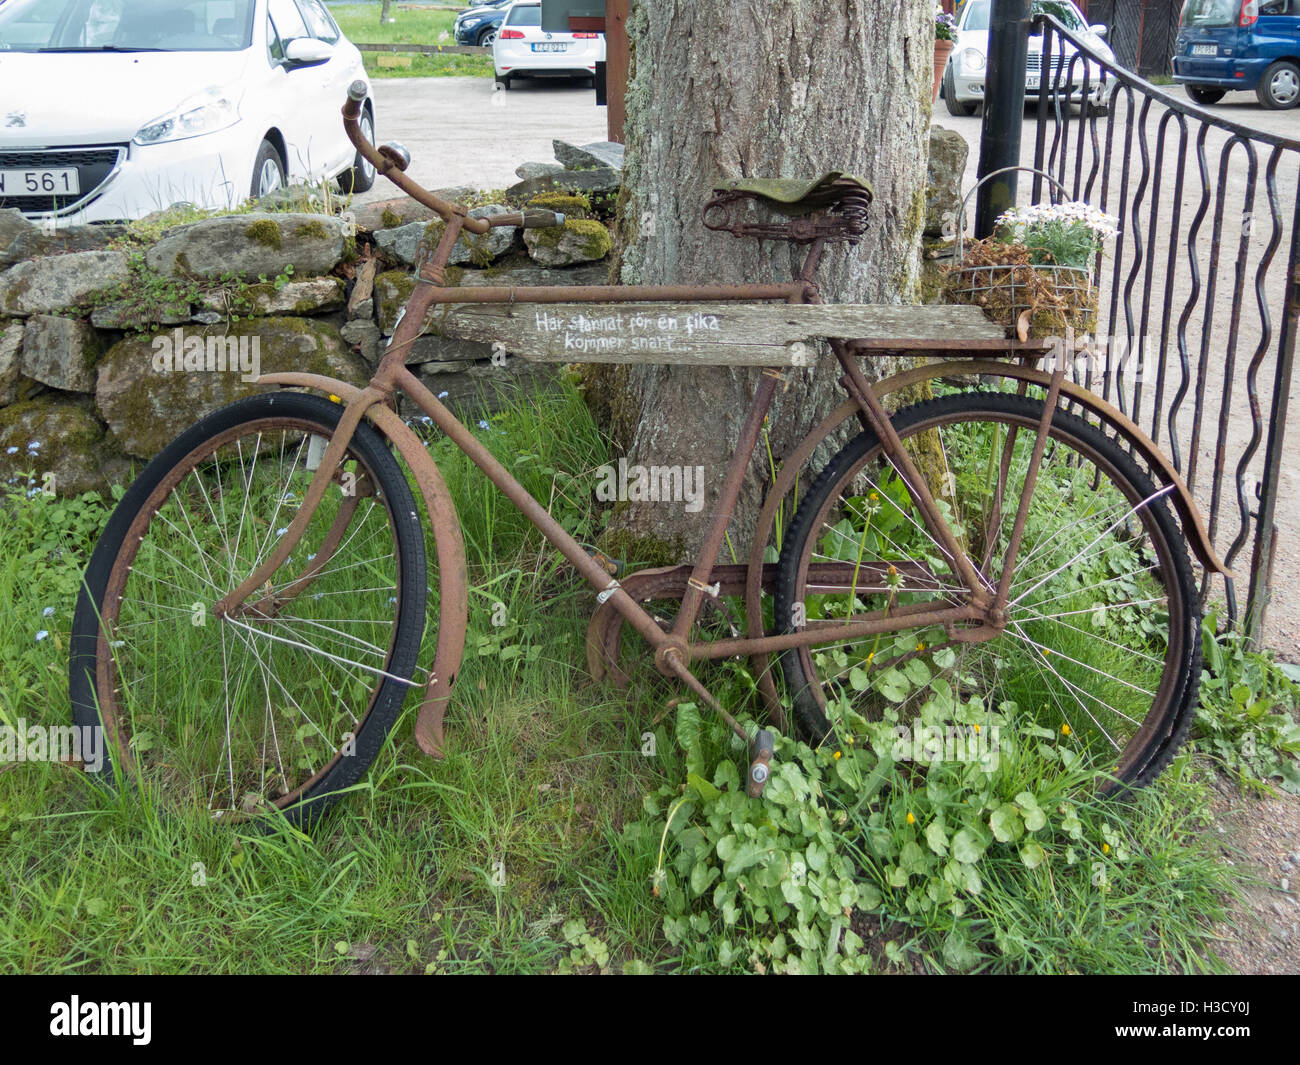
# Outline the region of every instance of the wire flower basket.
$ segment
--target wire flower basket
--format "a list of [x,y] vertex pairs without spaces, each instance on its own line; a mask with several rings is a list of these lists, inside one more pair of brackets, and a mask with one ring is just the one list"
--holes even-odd
[[1022,340],[1064,335],[1070,329],[1079,334],[1095,332],[1098,314],[1098,294],[1087,268],[1032,263],[1029,248],[990,239],[964,244],[966,205],[982,183],[1009,170],[1025,170],[1041,175],[1052,185],[1053,204],[1065,189],[1049,174],[1027,167],[1011,167],[988,174],[963,199],[957,222],[956,265],[948,270],[945,291],[950,301],[980,306],[991,319],[1017,332]]

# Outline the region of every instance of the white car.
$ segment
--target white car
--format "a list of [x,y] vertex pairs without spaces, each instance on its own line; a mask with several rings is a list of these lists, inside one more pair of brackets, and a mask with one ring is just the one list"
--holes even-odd
[[[337,178],[346,191],[364,191],[374,182],[374,172],[347,139],[339,113],[351,81],[366,78],[360,54],[343,36],[321,0],[7,0],[0,13],[0,208],[17,208],[27,217],[65,223],[130,220],[181,202],[204,208],[228,208],[291,183]],[[369,140],[374,141],[374,104],[366,99],[361,123]]]
[[497,86],[508,90],[513,77],[554,75],[586,78],[593,86],[597,61],[602,63],[606,59],[604,34],[592,32],[551,32],[541,29],[541,7],[538,1],[512,3],[492,45]]
[[[943,95],[949,113],[956,116],[972,116],[985,97],[991,0],[967,0],[958,19],[957,36],[943,80]],[[1069,76],[1072,98],[1080,95],[1086,78],[1092,103],[1099,103],[1104,97],[1101,67],[1095,62],[1081,58],[1071,62],[1077,50],[1070,41],[1054,34],[1052,48],[1052,73],[1047,84],[1055,84],[1059,65],[1065,63],[1062,81]],[[1034,0],[1030,11],[1035,16],[1045,13],[1054,17],[1108,62],[1115,63],[1114,54],[1103,39],[1108,29],[1102,25],[1089,25],[1071,0]],[[1029,38],[1026,77],[1026,98],[1037,98],[1042,78],[1042,35],[1036,34]]]

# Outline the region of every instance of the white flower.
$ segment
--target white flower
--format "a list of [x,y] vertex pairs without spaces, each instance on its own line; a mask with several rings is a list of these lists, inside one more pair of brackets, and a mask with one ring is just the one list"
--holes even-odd
[[478,427],[483,430],[488,430],[489,426],[488,422],[484,419],[478,422]]
[[55,609],[52,605],[44,608],[42,612],[42,617],[50,617],[54,615]]
[[14,454],[19,450],[17,446],[11,446],[6,449],[6,454],[10,455]]
[[42,629],[35,634],[35,638],[36,642],[40,642],[49,637],[49,631]]

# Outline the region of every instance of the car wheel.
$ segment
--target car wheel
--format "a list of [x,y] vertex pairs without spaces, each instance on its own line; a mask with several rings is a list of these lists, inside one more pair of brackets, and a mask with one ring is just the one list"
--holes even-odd
[[489,27],[480,33],[476,43],[480,46],[490,48],[496,39],[498,34],[498,27]]
[[1279,60],[1267,67],[1257,85],[1256,92],[1261,105],[1268,109],[1283,110],[1292,108],[1300,104],[1300,67],[1287,60]]
[[1225,96],[1226,91],[1209,86],[1187,85],[1186,90],[1189,97],[1196,103],[1203,106],[1209,106],[1217,103]]
[[[368,191],[374,184],[376,171],[372,164],[357,151],[351,167],[341,173],[338,178],[338,184],[344,193],[353,194]],[[373,116],[370,109],[366,106],[359,120],[360,129],[366,141],[373,146],[375,141]]]
[[511,76],[507,75],[497,75],[495,81],[497,86],[502,90],[509,90],[511,86]]
[[274,143],[264,139],[259,148],[254,164],[250,189],[250,195],[254,198],[260,198],[286,186],[285,165]]
[[975,112],[977,105],[972,103],[965,103],[957,99],[950,65],[944,77],[944,100],[948,111],[951,115],[961,117],[971,117]]

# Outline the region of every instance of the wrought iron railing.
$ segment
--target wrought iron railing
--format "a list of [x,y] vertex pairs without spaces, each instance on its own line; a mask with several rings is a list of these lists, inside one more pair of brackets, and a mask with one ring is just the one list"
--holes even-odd
[[[1044,86],[1038,97],[1033,165],[1065,184],[1072,199],[1085,200],[1120,219],[1121,233],[1097,259],[1093,277],[1102,295],[1098,331],[1108,340],[1102,360],[1084,371],[1088,384],[1142,425],[1172,457],[1203,507],[1216,548],[1237,576],[1227,584],[1227,615],[1258,639],[1262,634],[1276,545],[1279,498],[1285,498],[1284,525],[1300,536],[1300,480],[1284,486],[1296,461],[1284,459],[1286,416],[1300,312],[1300,141],[1234,123],[1165,91],[1109,61],[1050,16],[1038,16],[1032,32],[1043,32]],[[1039,202],[1044,181],[1035,176],[1032,199]],[[1238,609],[1243,580],[1246,584],[1245,615]]]

